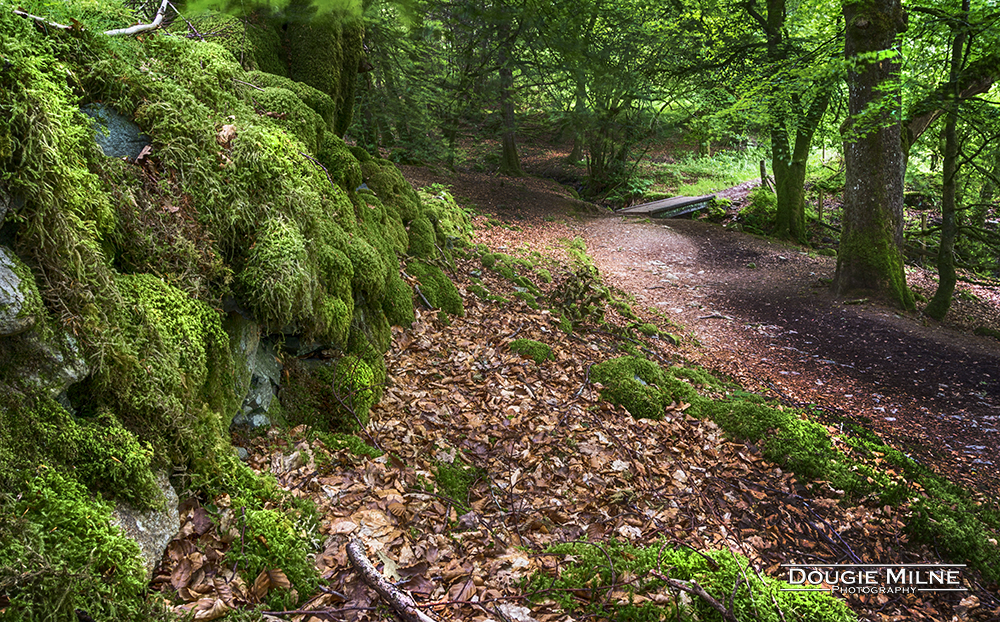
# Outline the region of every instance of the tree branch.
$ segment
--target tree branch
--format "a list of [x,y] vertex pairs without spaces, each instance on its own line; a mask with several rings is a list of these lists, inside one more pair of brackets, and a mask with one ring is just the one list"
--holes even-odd
[[363,545],[358,539],[352,539],[346,547],[346,551],[355,570],[359,573],[366,584],[377,592],[387,604],[391,606],[405,622],[437,622],[436,619],[419,610],[413,598],[407,593],[397,588],[382,575],[366,557]]
[[670,578],[654,570],[651,574],[674,588],[700,597],[710,606],[721,614],[726,621],[731,622],[739,622],[735,615],[721,603],[713,597],[698,584],[693,581],[689,582]]
[[159,28],[163,21],[169,4],[169,0],[163,0],[158,9],[152,22],[145,24],[138,24],[127,28],[107,30],[103,33],[108,36],[131,35]]

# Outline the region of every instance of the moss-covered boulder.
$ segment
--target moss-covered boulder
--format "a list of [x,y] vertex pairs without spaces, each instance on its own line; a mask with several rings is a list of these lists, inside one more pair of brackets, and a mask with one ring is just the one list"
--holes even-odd
[[460,317],[464,316],[464,308],[461,295],[449,277],[438,266],[419,261],[411,261],[407,266],[407,270],[420,280],[421,292],[429,304],[446,312],[451,315]]
[[253,98],[261,113],[277,120],[280,125],[298,138],[310,153],[319,153],[326,129],[326,124],[323,118],[301,100],[297,94],[290,90],[283,88],[267,87],[254,94]]
[[653,362],[639,357],[625,356],[606,361],[592,367],[591,378],[603,385],[601,392],[602,398],[624,407],[636,418],[661,419],[667,407],[676,402],[681,401],[691,403],[700,398],[691,386],[675,378],[671,373]]

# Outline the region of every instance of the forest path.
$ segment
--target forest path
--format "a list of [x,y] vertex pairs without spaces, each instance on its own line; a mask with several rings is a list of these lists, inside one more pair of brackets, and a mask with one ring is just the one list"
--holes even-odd
[[[697,220],[628,218],[619,215],[581,216],[582,204],[556,182],[538,178],[509,178],[474,172],[444,173],[420,167],[402,166],[405,177],[418,187],[440,182],[449,185],[461,203],[493,215],[510,227],[477,231],[477,236],[492,248],[558,248],[558,240],[581,236],[608,284],[635,295],[641,309],[653,308],[681,326],[701,343],[683,353],[691,360],[736,378],[748,391],[768,391],[798,403],[816,403],[835,414],[855,420],[947,478],[1000,494],[1000,344],[994,338],[972,335],[971,327],[986,325],[1000,329],[1000,291],[959,285],[974,296],[958,296],[943,324],[915,314],[902,314],[891,306],[871,301],[849,304],[835,298],[822,280],[834,277],[836,258],[811,254],[805,248],[755,236]],[[932,272],[907,266],[908,285],[928,299],[933,295]],[[738,200],[745,196],[752,182],[719,194]]]
[[608,283],[634,295],[643,308],[653,307],[684,326],[702,344],[686,354],[707,367],[733,375],[748,390],[768,391],[799,404],[813,403],[859,422],[946,477],[998,493],[1000,489],[1000,345],[992,338],[972,335],[878,303],[836,300],[821,278],[832,278],[837,259],[808,253],[803,248],[732,231],[713,224],[688,220],[626,220],[621,217],[590,219],[582,230],[590,253]]

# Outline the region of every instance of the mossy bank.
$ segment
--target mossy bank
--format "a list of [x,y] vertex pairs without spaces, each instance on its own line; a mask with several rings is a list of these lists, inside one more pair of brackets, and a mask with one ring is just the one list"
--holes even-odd
[[[259,407],[278,417],[281,403],[263,377],[280,379],[279,373],[261,371],[285,357],[321,352],[337,372],[316,371],[335,391],[348,395],[356,417],[329,416],[324,421],[355,426],[381,394],[391,327],[413,321],[413,290],[401,277],[401,260],[420,260],[419,275],[459,314],[462,302],[448,297],[450,282],[435,262],[465,243],[467,218],[451,201],[425,205],[391,163],[350,147],[342,140],[351,120],[363,25],[357,16],[293,2],[279,14],[199,17],[232,36],[203,40],[189,35],[186,21],[137,37],[107,37],[102,31],[148,20],[121,3],[103,0],[89,3],[0,3],[0,246],[6,285],[0,305],[9,320],[0,329],[0,613],[3,619],[75,619],[76,608],[97,619],[146,619],[158,615],[144,599],[144,573],[137,546],[107,523],[111,506],[127,503],[140,509],[162,509],[167,502],[155,474],[186,473],[173,485],[204,496],[228,491],[234,498],[258,498],[254,475],[235,459],[228,432],[233,419]],[[51,23],[76,24],[65,31],[13,13],[18,7]],[[75,516],[85,516],[69,530],[64,523]]]

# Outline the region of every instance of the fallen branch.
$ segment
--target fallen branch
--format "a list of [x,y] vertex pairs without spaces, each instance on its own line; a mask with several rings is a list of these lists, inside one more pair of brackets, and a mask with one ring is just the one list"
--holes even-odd
[[674,588],[700,597],[710,606],[721,614],[726,621],[733,622],[739,622],[735,615],[694,581],[689,582],[670,578],[654,570],[651,574]]
[[103,33],[108,36],[131,35],[159,28],[163,21],[169,4],[169,0],[162,0],[153,20],[149,23],[145,24],[138,24],[127,28],[107,30]]
[[30,19],[43,26],[44,27],[51,27],[64,30],[72,30],[74,26],[65,25],[54,22],[48,21],[43,18],[26,12],[20,9],[13,9],[13,14]]
[[346,550],[353,567],[359,573],[366,584],[377,592],[387,604],[391,606],[401,618],[407,622],[437,622],[436,619],[419,610],[413,598],[407,593],[397,588],[382,575],[367,558],[361,541],[353,538],[347,545]]

